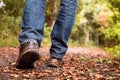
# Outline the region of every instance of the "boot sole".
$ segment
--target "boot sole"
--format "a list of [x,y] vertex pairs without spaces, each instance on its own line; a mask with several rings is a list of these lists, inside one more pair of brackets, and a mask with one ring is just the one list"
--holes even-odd
[[38,51],[34,50],[28,50],[30,51],[26,51],[24,54],[24,56],[23,54],[16,67],[16,68],[21,69],[33,69],[34,67],[34,62],[38,60],[40,56],[39,55]]

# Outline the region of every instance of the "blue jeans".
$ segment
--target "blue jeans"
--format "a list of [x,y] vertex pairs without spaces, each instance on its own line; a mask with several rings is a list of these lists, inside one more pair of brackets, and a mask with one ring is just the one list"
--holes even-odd
[[[51,32],[51,37],[52,45],[50,49],[50,55],[57,58],[63,58],[63,57],[65,54],[68,48],[67,43],[73,27],[74,25],[76,15],[77,1],[78,0],[61,0],[60,9],[60,10],[55,23],[53,27],[52,34]],[[20,43],[22,43],[26,40],[31,39],[37,40],[38,44],[40,44],[42,40],[44,31],[44,26],[45,16],[44,11],[45,13],[45,6],[46,0],[26,0],[26,3],[24,11],[22,20],[22,24],[21,29],[22,27],[22,32],[20,33],[19,38]]]

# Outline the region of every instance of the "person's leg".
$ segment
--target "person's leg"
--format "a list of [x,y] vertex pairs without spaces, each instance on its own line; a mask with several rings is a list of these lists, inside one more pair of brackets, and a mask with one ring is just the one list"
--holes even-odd
[[20,48],[19,57],[17,61],[17,66],[15,67],[20,68],[33,68],[33,63],[39,58],[39,54],[38,51],[43,35],[44,22],[45,18],[44,20],[45,14],[44,15],[45,5],[45,1],[47,0],[26,0],[26,4],[24,10],[22,22],[22,31],[19,36],[20,46]]
[[47,0],[26,0],[26,3],[23,15],[22,24],[22,31],[20,35],[19,34],[19,39],[20,43],[22,43],[26,40],[29,39],[33,39],[38,40],[36,41],[40,44],[41,41],[43,36],[43,32],[45,17],[44,19],[45,15],[44,13],[45,7],[45,1]]
[[52,45],[50,49],[50,56],[55,58],[58,59],[62,59],[66,52],[68,48],[67,43],[73,27],[74,25],[75,18],[76,16],[77,0],[61,0],[61,4],[60,11],[57,18],[56,22],[55,22],[53,30],[51,34]]

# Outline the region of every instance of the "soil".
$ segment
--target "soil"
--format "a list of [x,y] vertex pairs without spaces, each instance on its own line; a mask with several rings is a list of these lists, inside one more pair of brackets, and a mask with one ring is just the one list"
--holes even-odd
[[16,60],[18,56],[18,54],[19,48],[17,47],[2,47],[4,48],[0,48],[0,80],[120,80],[120,59],[118,58],[110,59],[110,58],[109,54],[104,51],[103,49],[97,48],[93,48],[75,47],[70,47],[67,52],[65,56],[63,61],[63,65],[59,68],[55,68],[47,67],[46,63],[46,59],[48,59],[49,55],[49,47],[44,47],[40,48],[40,55],[42,55],[42,56],[39,60],[35,62],[35,67],[32,71],[31,69],[27,70],[23,70],[17,69],[15,68]]

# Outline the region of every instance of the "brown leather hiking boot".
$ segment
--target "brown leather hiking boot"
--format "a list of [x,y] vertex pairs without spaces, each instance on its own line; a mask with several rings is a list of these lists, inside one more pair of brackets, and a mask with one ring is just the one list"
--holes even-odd
[[38,53],[39,47],[37,41],[33,40],[27,40],[22,44],[20,46],[19,56],[18,59],[16,63],[16,68],[21,69],[33,69],[34,67],[34,62],[39,59],[39,51]]
[[53,57],[50,57],[47,62],[47,66],[50,67],[57,68],[61,66],[62,64],[62,59],[58,59]]

